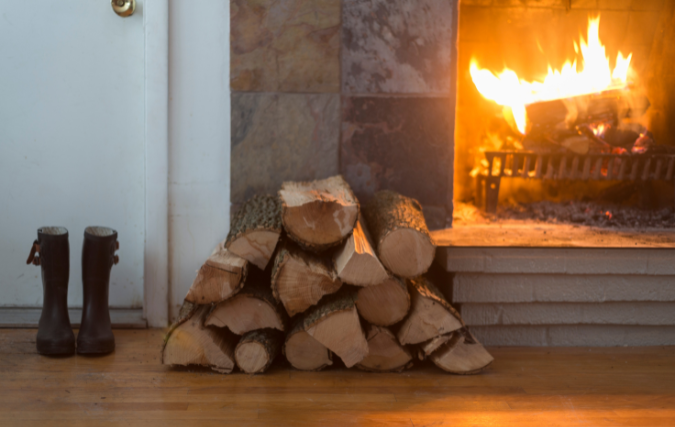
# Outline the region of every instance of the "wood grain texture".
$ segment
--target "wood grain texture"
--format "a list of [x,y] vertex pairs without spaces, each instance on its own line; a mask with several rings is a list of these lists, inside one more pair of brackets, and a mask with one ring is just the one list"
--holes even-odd
[[35,330],[0,330],[0,425],[5,426],[168,426],[430,426],[582,426],[672,426],[675,422],[675,349],[670,347],[610,348],[487,348],[496,360],[485,373],[475,376],[449,376],[432,365],[417,366],[407,372],[374,374],[340,368],[330,368],[321,372],[299,372],[277,362],[265,375],[253,377],[240,373],[224,376],[205,369],[174,369],[161,365],[159,358],[164,330],[116,330],[116,352],[102,357],[46,358],[35,353]]

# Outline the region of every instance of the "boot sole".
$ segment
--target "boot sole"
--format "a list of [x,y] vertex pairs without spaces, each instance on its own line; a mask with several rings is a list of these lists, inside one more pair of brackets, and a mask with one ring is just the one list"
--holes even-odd
[[38,345],[37,348],[37,352],[42,355],[49,356],[66,356],[75,354],[76,350],[74,345],[70,346],[66,345]]

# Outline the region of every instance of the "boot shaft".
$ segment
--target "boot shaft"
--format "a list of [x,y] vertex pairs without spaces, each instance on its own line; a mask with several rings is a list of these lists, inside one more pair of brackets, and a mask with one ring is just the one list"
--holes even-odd
[[117,232],[111,228],[103,227],[86,227],[84,238],[82,257],[82,273],[84,300],[84,306],[90,306],[93,302],[98,307],[107,309],[108,304],[109,282],[110,274],[112,266],[116,263],[116,259],[115,251],[118,247],[117,238]]
[[52,293],[56,299],[67,298],[70,262],[69,261],[69,237],[67,229],[63,227],[43,227],[38,230],[38,238],[36,242],[39,247],[39,264],[41,268],[41,273],[44,291],[45,301],[51,300]]

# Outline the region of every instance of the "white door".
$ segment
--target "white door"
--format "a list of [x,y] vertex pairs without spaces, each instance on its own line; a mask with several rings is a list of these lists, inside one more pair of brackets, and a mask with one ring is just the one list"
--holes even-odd
[[32,0],[0,2],[0,306],[39,307],[42,303],[42,290],[39,267],[24,265],[38,227],[48,225],[66,226],[70,235],[70,279],[68,300],[71,307],[82,307],[81,256],[84,228],[89,225],[109,226],[119,231],[120,263],[111,270],[110,305],[114,307],[139,308],[143,305],[145,196],[144,93],[144,49],[143,6],[140,0],[134,15],[124,18],[114,14],[109,0]]

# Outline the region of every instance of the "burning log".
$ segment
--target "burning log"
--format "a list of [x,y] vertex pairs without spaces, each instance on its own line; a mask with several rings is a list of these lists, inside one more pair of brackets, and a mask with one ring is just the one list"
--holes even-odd
[[410,308],[410,297],[406,285],[402,280],[395,277],[390,277],[379,285],[366,287],[359,289],[357,294],[356,305],[359,313],[365,320],[374,325],[383,326],[390,326],[402,320],[407,314]]
[[395,336],[388,328],[372,325],[368,325],[366,329],[366,334],[368,345],[368,354],[361,362],[356,365],[359,368],[368,371],[384,372],[393,371],[400,371],[412,366],[412,357],[410,351],[405,347],[399,344]]
[[436,287],[423,276],[417,279],[409,280],[412,299],[412,305],[409,316],[405,319],[398,332],[398,339],[401,344],[417,344],[456,330],[464,326],[460,316],[447,301]]
[[249,332],[244,335],[236,346],[234,355],[237,366],[244,372],[249,374],[262,373],[266,371],[280,352],[281,344],[283,342],[284,334],[277,330],[268,328]]
[[260,270],[252,269],[242,290],[235,296],[216,305],[206,319],[206,326],[226,327],[235,334],[242,335],[250,331],[268,328],[284,331],[287,318],[281,305],[275,299],[270,288],[269,278]]
[[324,367],[332,365],[332,353],[322,344],[317,341],[304,330],[304,325],[300,318],[300,321],[296,321],[288,334],[283,348],[283,352],[286,358],[293,367],[300,370],[311,371],[315,371],[323,369]]
[[224,248],[223,243],[220,243],[215,249],[200,269],[194,281],[185,298],[186,301],[198,304],[210,304],[220,302],[229,298],[238,292],[242,287],[247,275],[248,270],[247,261]]
[[166,365],[199,365],[208,367],[220,373],[230,373],[234,367],[234,350],[239,338],[227,329],[220,329],[204,326],[204,320],[210,310],[210,306],[199,306],[186,302],[181,310],[181,314],[178,321],[173,325],[166,339],[162,352],[162,363]]
[[378,285],[387,279],[389,275],[377,257],[373,248],[372,241],[363,221],[359,218],[354,229],[352,234],[345,242],[336,254],[334,258],[334,263],[338,277],[345,283],[360,286],[367,286]]
[[320,251],[338,244],[346,238],[355,226],[359,210],[359,204],[347,182],[339,175],[327,179],[308,182],[283,182],[279,195],[282,202],[282,219],[283,225],[290,238],[306,248],[315,251]]
[[306,310],[320,300],[322,296],[336,292],[343,285],[333,269],[331,261],[328,257],[303,251],[290,241],[286,240],[281,244],[274,261],[272,272],[272,290],[275,298],[282,303],[289,316],[293,316]]
[[232,220],[231,229],[226,240],[225,247],[233,253],[247,260],[262,270],[266,267],[273,253],[282,230],[281,219],[281,206],[278,198],[270,195],[257,195],[247,201],[236,214]]
[[436,351],[430,355],[430,360],[441,369],[450,373],[465,375],[479,373],[490,365],[494,359],[466,328],[461,330],[454,332],[452,337]]
[[302,319],[305,331],[313,338],[340,357],[348,369],[362,361],[368,353],[368,345],[362,329],[354,301],[356,296],[354,290],[345,287],[339,292],[325,298],[316,306],[306,312]]
[[383,264],[396,275],[406,278],[413,278],[425,273],[434,259],[435,247],[431,239],[420,205],[416,200],[405,197],[392,191],[385,190],[377,192],[364,211],[364,215],[369,229],[372,233],[377,253]]

